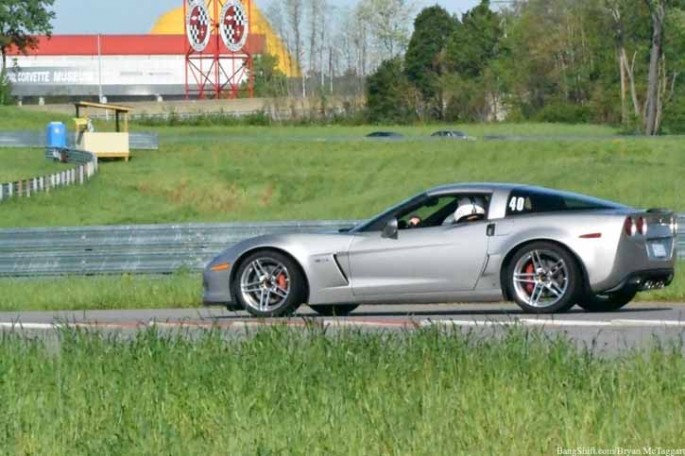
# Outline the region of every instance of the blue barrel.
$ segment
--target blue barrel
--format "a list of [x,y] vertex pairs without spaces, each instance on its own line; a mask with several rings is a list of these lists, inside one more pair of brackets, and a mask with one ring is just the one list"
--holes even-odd
[[47,148],[51,150],[63,149],[67,149],[67,134],[65,124],[62,122],[50,122],[47,127]]

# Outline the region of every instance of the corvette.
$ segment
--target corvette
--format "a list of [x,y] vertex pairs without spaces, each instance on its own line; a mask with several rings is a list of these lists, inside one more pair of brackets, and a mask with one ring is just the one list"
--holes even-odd
[[288,315],[305,302],[321,315],[346,315],[362,304],[515,301],[525,312],[540,313],[563,312],[577,305],[588,311],[614,311],[629,303],[639,291],[669,286],[674,277],[677,219],[673,213],[664,209],[641,210],[584,195],[539,187],[513,184],[479,183],[443,185],[420,193],[349,229],[330,233],[264,235],[245,240],[227,248],[206,266],[203,276],[205,305],[223,305],[231,309],[244,309],[256,316],[269,317]]

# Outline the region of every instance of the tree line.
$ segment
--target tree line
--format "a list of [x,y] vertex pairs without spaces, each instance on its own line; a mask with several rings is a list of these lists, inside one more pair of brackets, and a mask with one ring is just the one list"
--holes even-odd
[[[685,132],[685,0],[516,0],[496,10],[485,0],[460,17],[436,5],[414,12],[411,0],[359,0],[354,8],[336,8],[327,0],[284,0],[272,3],[266,15],[290,51],[303,77],[291,81],[278,71],[276,58],[265,54],[255,61],[256,92],[258,96],[282,96],[340,95],[365,99],[365,120],[378,123],[409,123],[417,121],[445,121],[476,122],[506,120],[515,121],[593,122],[620,125],[627,131],[649,134]],[[9,99],[3,87],[7,48],[13,44],[24,50],[35,46],[34,34],[50,34],[54,0],[1,0],[0,5],[0,48],[3,64],[0,74],[0,101]]]
[[[685,63],[685,0],[518,0],[496,10],[485,0],[460,17],[438,6],[427,7],[413,16],[410,3],[402,0],[361,0],[354,9],[332,10],[326,0],[284,0],[269,10],[269,17],[302,67],[303,75],[296,88],[282,89],[290,95],[311,95],[320,91],[341,95],[363,95],[366,100],[368,121],[382,123],[407,123],[417,121],[446,121],[477,122],[499,120],[522,121],[589,122],[621,125],[625,130],[649,134],[685,131],[685,85],[682,74]],[[409,17],[414,17],[412,29]]]

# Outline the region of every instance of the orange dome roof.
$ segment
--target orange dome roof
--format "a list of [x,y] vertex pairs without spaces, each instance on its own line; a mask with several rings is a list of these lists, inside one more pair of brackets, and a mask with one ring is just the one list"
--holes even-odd
[[[267,52],[277,57],[278,61],[277,68],[289,77],[300,77],[300,72],[299,67],[292,59],[285,45],[253,2],[251,6],[250,32],[265,36]],[[161,15],[151,30],[151,34],[184,34],[184,23],[185,21],[183,7],[179,7]],[[212,16],[214,11],[209,11]]]

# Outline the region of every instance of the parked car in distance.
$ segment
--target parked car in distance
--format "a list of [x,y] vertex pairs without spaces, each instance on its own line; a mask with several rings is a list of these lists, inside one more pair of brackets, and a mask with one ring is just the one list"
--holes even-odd
[[401,138],[404,136],[401,134],[396,132],[382,131],[376,131],[366,135],[366,137],[373,138]]
[[431,136],[434,137],[448,138],[466,140],[474,140],[477,138],[467,135],[463,132],[454,130],[441,130],[433,133]]

